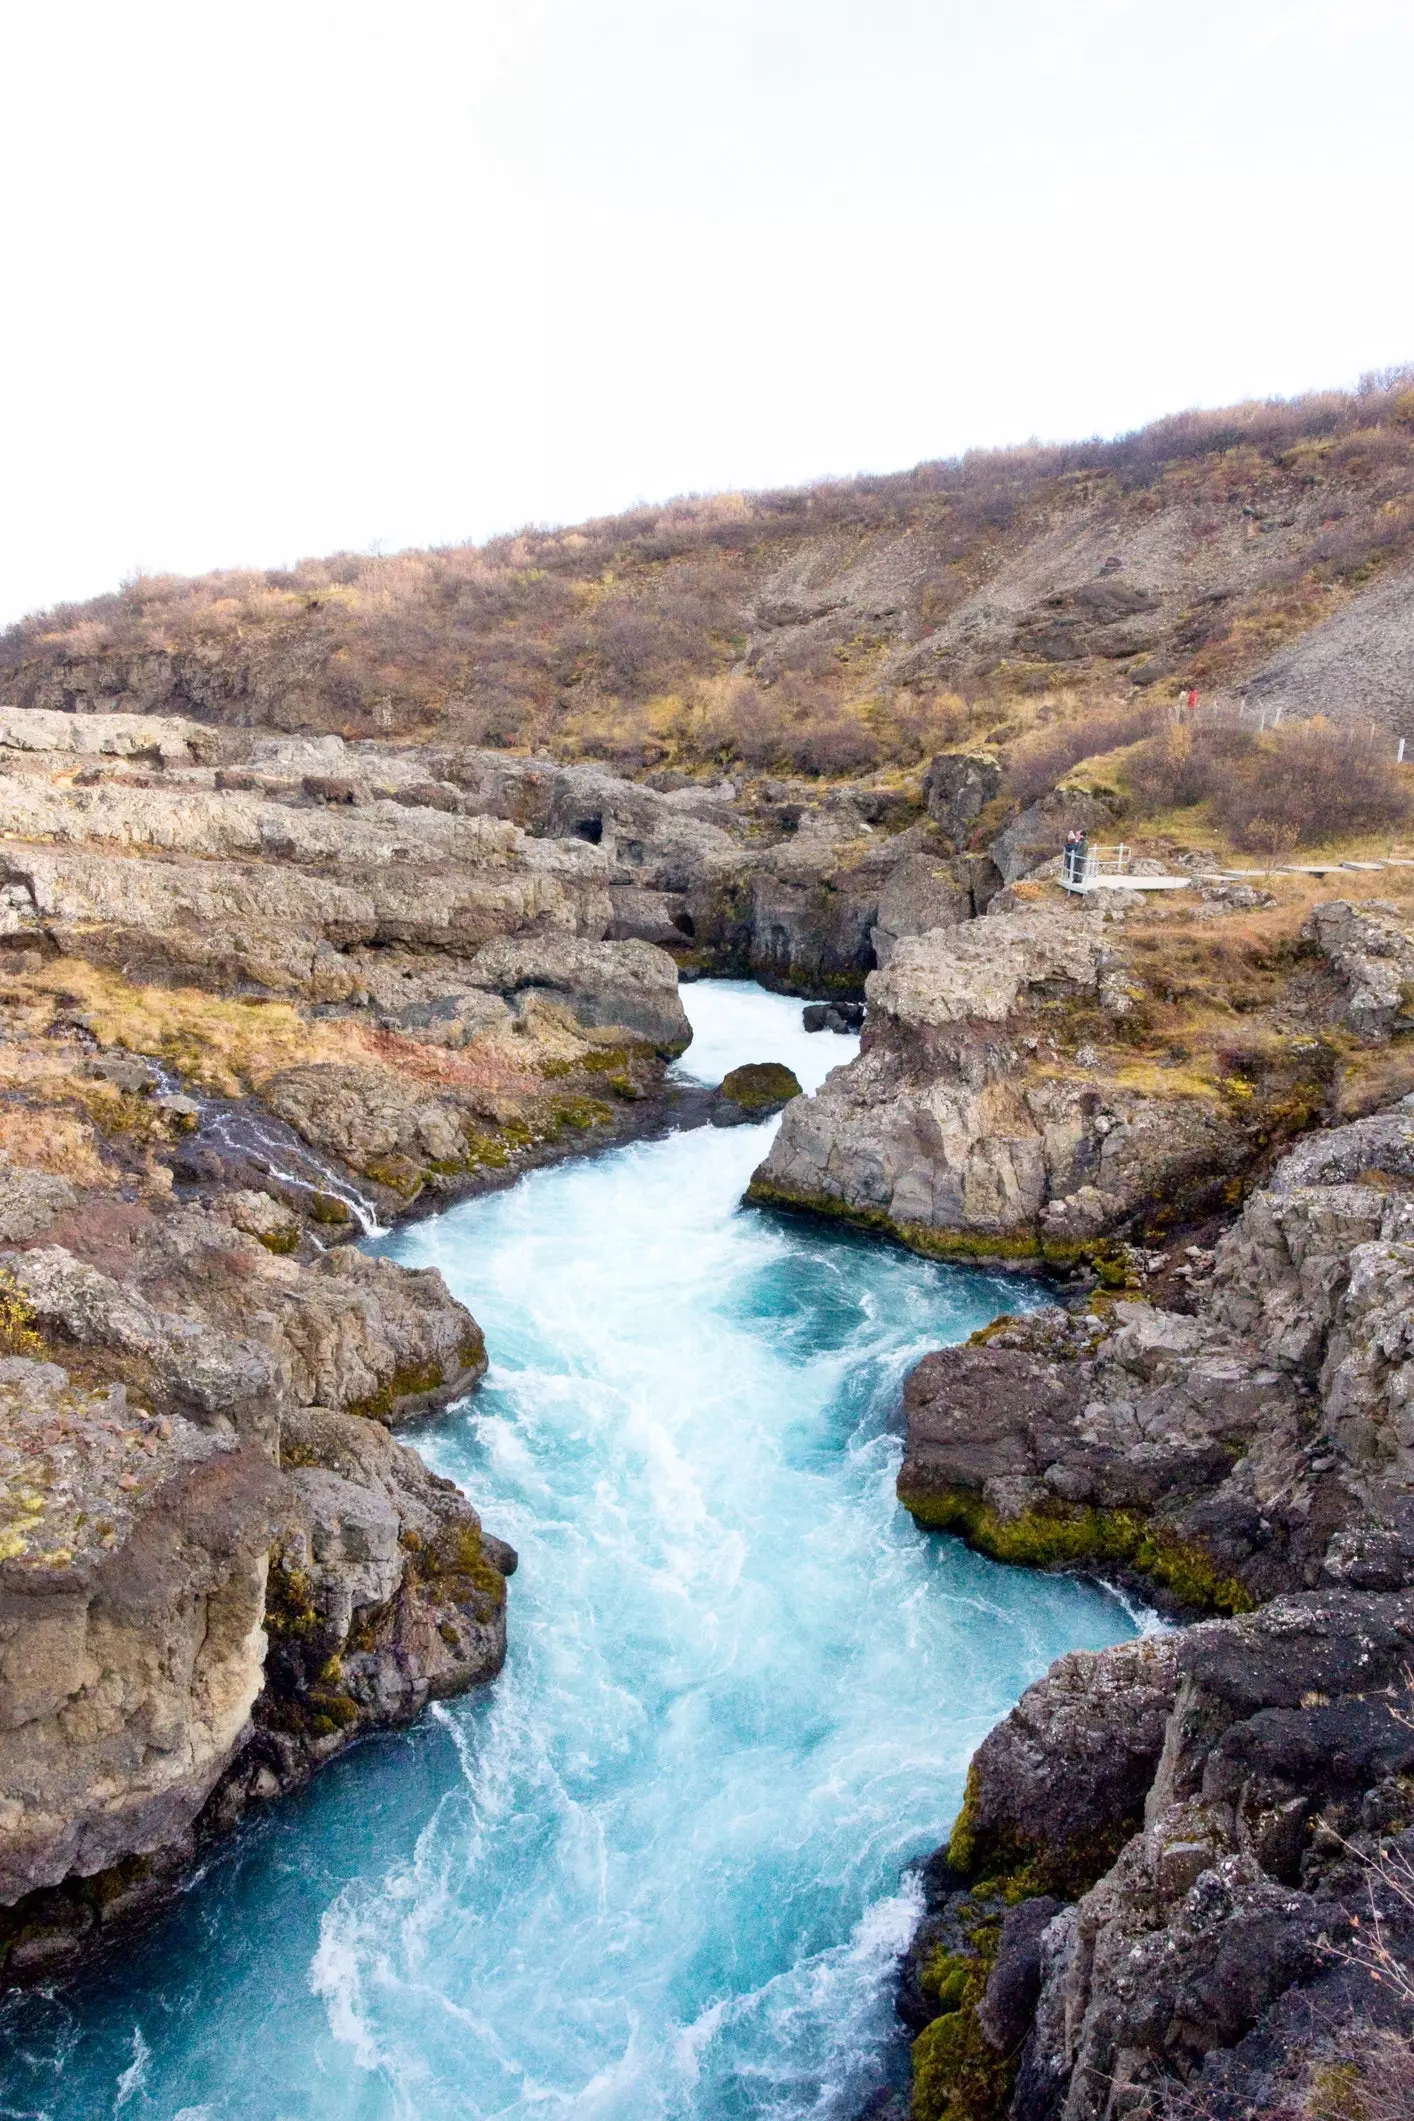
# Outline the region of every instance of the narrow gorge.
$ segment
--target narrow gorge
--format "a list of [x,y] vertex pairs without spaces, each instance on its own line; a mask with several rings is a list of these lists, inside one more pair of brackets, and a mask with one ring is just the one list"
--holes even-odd
[[[509,1656],[500,1680],[330,1767],[303,1797],[261,1812],[235,1841],[209,1846],[200,1874],[157,1928],[78,1983],[12,2003],[6,2020],[9,2102],[63,2117],[109,2111],[245,2116],[574,2111],[654,2115],[850,2112],[906,2054],[893,2030],[892,1969],[918,1914],[904,1868],[959,1800],[969,1755],[990,1724],[1060,1650],[1129,1637],[1131,1610],[1097,1587],[1001,1569],[920,1535],[895,1506],[899,1379],[929,1346],[965,1335],[1016,1298],[1006,1278],[920,1262],[840,1234],[772,1222],[737,1206],[775,1122],[695,1129],[546,1172],[375,1241],[365,1272],[391,1258],[477,1306],[493,1363],[475,1398],[415,1432],[433,1484],[452,1476],[522,1557],[509,1597]],[[852,1042],[800,1030],[800,1006],[744,985],[703,983],[684,990],[695,1031],[684,1065],[715,1081],[748,1056],[783,1059],[811,1087]],[[342,1518],[342,1556],[377,1536],[367,1504]],[[334,1483],[324,1472],[299,1477],[321,1498]]]
[[447,552],[152,585],[11,629],[1,653],[0,989],[0,2112],[55,2121],[491,2121],[1387,2121],[1370,2087],[1414,2076],[1414,841],[1414,766],[1406,764],[1414,398],[1397,376],[1363,393],[830,488],[693,505]]

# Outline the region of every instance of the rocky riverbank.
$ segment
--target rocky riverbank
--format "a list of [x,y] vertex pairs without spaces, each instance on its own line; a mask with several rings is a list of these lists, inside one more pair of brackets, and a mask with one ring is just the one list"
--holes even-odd
[[361,1229],[510,1176],[533,1162],[675,1122],[693,1094],[666,1088],[663,1062],[688,1040],[673,960],[642,940],[603,940],[610,914],[604,859],[582,839],[544,840],[386,788],[354,818],[343,790],[215,765],[222,739],[171,718],[0,716],[0,806],[6,834],[0,969],[0,1853],[0,1959],[7,1979],[42,1979],[113,1936],[183,1874],[202,1839],[296,1784],[362,1732],[410,1721],[430,1700],[491,1678],[504,1656],[505,1581],[516,1557],[390,1430],[473,1389],[487,1363],[480,1329],[434,1272],[410,1272],[348,1246]]
[[[347,1239],[553,1160],[678,1123],[733,1123],[788,1102],[754,1199],[844,1217],[935,1256],[990,1259],[1070,1276],[1074,1300],[928,1358],[909,1380],[902,1498],[919,1519],[1008,1562],[1104,1571],[1200,1625],[1179,1637],[1062,1663],[983,1747],[905,1975],[918,2121],[1108,2121],[1202,2087],[1232,2110],[1305,2070],[1359,1984],[1328,1948],[1404,1825],[1402,1676],[1413,1569],[1402,1434],[1407,1200],[1414,1200],[1406,1024],[1414,967],[1407,875],[1199,886],[1165,901],[1062,902],[1045,877],[1076,798],[1045,798],[972,846],[997,803],[998,762],[983,751],[940,756],[917,791],[651,788],[547,760],[264,737],[158,716],[0,715],[0,1721],[0,1941],[9,1978],[35,1980],[100,1944],[180,1877],[201,1839],[297,1783],[361,1732],[398,1723],[500,1667],[510,1553],[390,1430],[471,1389],[485,1361],[478,1328],[437,1277],[363,1257]],[[868,1005],[861,1056],[809,1099],[753,1069],[715,1095],[669,1084],[666,1064],[688,1041],[677,979],[708,971]]]
[[[708,794],[677,802],[592,771],[222,733],[173,717],[3,712],[0,724],[0,1559],[0,1952],[7,1979],[42,1979],[115,1934],[185,1871],[200,1840],[289,1788],[363,1732],[409,1720],[430,1700],[492,1677],[503,1657],[505,1581],[515,1557],[389,1430],[466,1394],[486,1366],[480,1329],[437,1276],[362,1256],[347,1240],[558,1159],[678,1125],[759,1117],[796,1088],[746,1075],[730,1097],[668,1081],[665,1064],[690,1038],[667,933],[686,969],[749,966],[756,872],[795,823],[745,818]],[[806,897],[870,831],[852,810],[821,815],[818,856],[795,866]],[[688,901],[746,909],[724,942],[694,939]],[[812,975],[836,946],[827,922],[803,962]]]
[[[1124,1297],[998,1323],[968,1345],[927,1356],[906,1383],[907,1446],[898,1493],[922,1524],[950,1530],[1002,1561],[1093,1570],[1123,1580],[1177,1612],[1232,1615],[1056,1665],[974,1758],[962,1814],[926,1871],[927,1910],[904,1970],[900,2007],[914,2034],[913,2121],[1010,2114],[1014,2121],[1116,2121],[1116,2116],[1298,2114],[1319,2073],[1341,2063],[1355,2088],[1381,2026],[1414,2032],[1403,1972],[1414,1960],[1406,1870],[1414,1851],[1414,1498],[1407,1426],[1414,1186],[1414,1099],[1385,1114],[1311,1134],[1283,1159],[1210,1252],[1192,1252],[1179,1309]],[[1389,1962],[1377,1983],[1368,1967],[1372,1909]]]
[[1280,902],[1248,885],[1204,887],[1156,905],[1126,891],[1066,902],[1048,884],[1024,883],[993,900],[986,915],[899,940],[867,984],[868,1015],[860,1058],[790,1110],[750,1189],[755,1201],[843,1216],[934,1256],[1065,1265],[1122,1236],[1161,1243],[1179,1224],[1222,1212],[1283,1143],[1313,1124],[1376,1106],[1412,1083],[1402,1033],[1414,950],[1404,936],[1414,905],[1398,870],[1399,902],[1360,907],[1284,885]]

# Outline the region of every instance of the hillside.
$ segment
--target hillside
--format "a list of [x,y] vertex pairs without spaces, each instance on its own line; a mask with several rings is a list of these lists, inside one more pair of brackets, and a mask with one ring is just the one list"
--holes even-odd
[[629,772],[730,768],[840,777],[911,764],[968,731],[996,736],[1020,702],[1061,713],[1119,695],[1249,687],[1273,710],[1378,721],[1398,731],[1414,673],[1414,370],[1368,379],[1359,391],[1180,415],[1113,442],[1014,449],[794,491],[686,499],[565,530],[528,530],[484,544],[380,557],[344,554],[282,570],[136,579],[114,594],[26,619],[0,637],[0,695],[21,706],[156,711],[282,731],[483,745],[604,759]]

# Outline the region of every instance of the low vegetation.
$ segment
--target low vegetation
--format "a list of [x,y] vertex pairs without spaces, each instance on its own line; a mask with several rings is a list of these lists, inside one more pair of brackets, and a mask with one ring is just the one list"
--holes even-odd
[[1010,749],[1001,791],[1010,805],[1021,808],[1038,800],[1082,762],[1155,737],[1163,710],[1151,703],[1104,705],[1092,712],[1046,725],[1040,723]]
[[[685,498],[565,529],[529,528],[485,543],[387,556],[340,554],[281,569],[229,571],[194,579],[138,575],[107,597],[34,615],[0,636],[0,695],[23,705],[117,705],[193,712],[218,722],[597,756],[629,772],[735,770],[835,778],[908,767],[959,738],[1025,732],[1033,705],[1095,704],[1122,685],[1226,684],[1323,618],[1388,564],[1414,553],[1414,372],[1371,376],[1357,390],[1178,416],[1116,440],[973,453],[894,475],[831,481],[800,490]],[[1230,585],[1195,593],[1142,641],[1150,599],[1103,581],[1079,600],[1079,619],[1101,632],[1117,614],[1140,628],[1130,639],[1076,645],[1075,610],[1049,614],[1045,596],[1015,642],[953,671],[928,659],[928,642],[964,604],[1071,521],[1088,523],[1123,547],[1167,508],[1182,508],[1193,537],[1243,554]],[[1056,764],[1090,755],[1060,733],[1013,765],[1018,798]],[[1114,730],[1084,741],[1113,746]]]
[[1125,761],[1123,777],[1139,816],[1204,804],[1211,821],[1239,850],[1278,857],[1292,848],[1321,846],[1372,833],[1393,833],[1407,822],[1414,803],[1414,784],[1395,762],[1387,738],[1338,728],[1319,720],[1260,733],[1229,719],[1193,728],[1170,725],[1138,746]]

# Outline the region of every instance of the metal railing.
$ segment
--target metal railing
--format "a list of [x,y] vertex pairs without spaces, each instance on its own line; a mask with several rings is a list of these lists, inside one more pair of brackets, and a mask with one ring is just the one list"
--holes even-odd
[[1100,876],[1129,874],[1131,848],[1123,842],[1112,846],[1090,845],[1085,848],[1082,860],[1075,860],[1079,850],[1066,850],[1063,857],[1062,885],[1069,891],[1083,891],[1091,887]]

